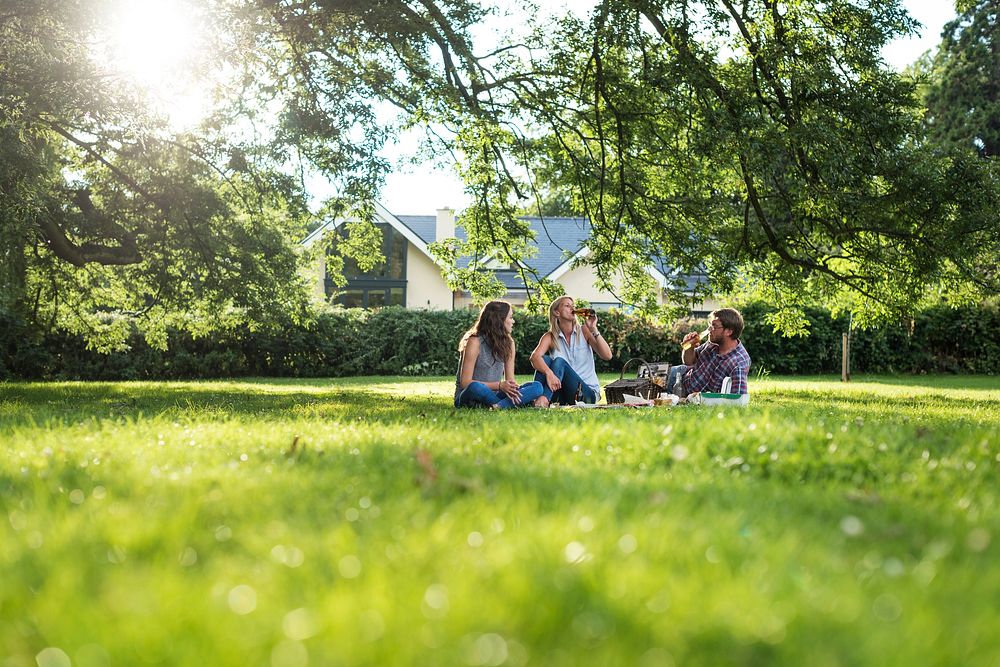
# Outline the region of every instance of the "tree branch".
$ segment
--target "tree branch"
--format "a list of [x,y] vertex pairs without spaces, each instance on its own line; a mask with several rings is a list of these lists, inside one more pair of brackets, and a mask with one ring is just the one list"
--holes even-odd
[[92,243],[77,244],[68,237],[63,228],[57,221],[58,213],[50,208],[48,215],[36,216],[36,221],[50,250],[58,257],[80,268],[91,261],[104,265],[128,265],[142,262],[142,257],[138,250],[135,235],[100,213],[93,204],[88,191],[84,189],[75,190],[73,200],[85,217],[92,222],[105,234],[119,241],[120,245],[116,247]]

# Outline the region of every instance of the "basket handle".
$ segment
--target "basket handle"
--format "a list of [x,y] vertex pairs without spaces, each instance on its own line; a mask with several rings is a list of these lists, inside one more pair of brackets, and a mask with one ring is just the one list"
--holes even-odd
[[[622,368],[619,379],[623,379],[624,375],[624,372],[628,365],[634,361],[640,361],[644,365],[648,366],[648,362],[641,358],[635,357],[625,362]],[[637,365],[637,374],[639,367]]]

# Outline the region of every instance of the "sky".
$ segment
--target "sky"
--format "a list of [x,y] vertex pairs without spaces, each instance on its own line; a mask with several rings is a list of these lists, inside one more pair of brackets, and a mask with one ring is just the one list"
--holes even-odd
[[[399,165],[387,178],[382,191],[381,201],[392,213],[406,215],[433,215],[437,209],[447,207],[459,210],[468,205],[468,197],[463,191],[463,187],[453,170],[443,167]],[[888,63],[897,70],[901,70],[913,62],[926,51],[937,46],[944,24],[955,17],[954,4],[948,0],[903,0],[902,4],[912,16],[924,25],[919,36],[890,43],[883,52]],[[398,145],[386,152],[390,159],[396,161],[400,152],[405,156],[416,151],[416,137],[404,137]]]

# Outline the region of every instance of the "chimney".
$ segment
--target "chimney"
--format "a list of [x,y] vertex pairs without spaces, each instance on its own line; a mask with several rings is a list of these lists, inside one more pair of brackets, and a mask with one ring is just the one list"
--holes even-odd
[[455,210],[444,206],[444,208],[437,209],[436,216],[435,241],[439,242],[446,238],[455,236]]

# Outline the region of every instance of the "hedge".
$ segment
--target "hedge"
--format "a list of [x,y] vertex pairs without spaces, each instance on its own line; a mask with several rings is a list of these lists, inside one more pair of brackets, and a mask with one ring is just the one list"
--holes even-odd
[[[132,338],[130,351],[103,354],[88,350],[83,339],[63,333],[42,333],[12,313],[0,310],[0,379],[173,379],[248,376],[450,375],[457,369],[457,340],[476,318],[473,311],[417,311],[395,307],[374,311],[334,309],[306,325],[258,331],[242,328],[196,339],[183,332],[171,333],[167,352],[151,349],[139,335]],[[973,307],[934,306],[917,314],[913,321],[866,331],[855,331],[852,340],[852,371],[856,373],[917,373],[934,372],[994,374],[1000,370],[1000,316],[996,301]],[[764,319],[773,307],[756,302],[743,308],[746,325],[743,339],[755,363],[751,373],[804,374],[840,373],[841,336],[849,324],[844,318],[834,318],[824,309],[808,310],[811,336],[787,338],[774,333]],[[705,327],[705,320],[680,320],[667,327],[655,326],[640,318],[616,311],[602,314],[600,328],[615,353],[611,362],[598,361],[599,372],[617,372],[630,357],[673,362],[679,359],[679,342],[686,332]],[[517,313],[514,333],[517,347],[516,372],[530,373],[528,358],[548,324],[544,316]]]

